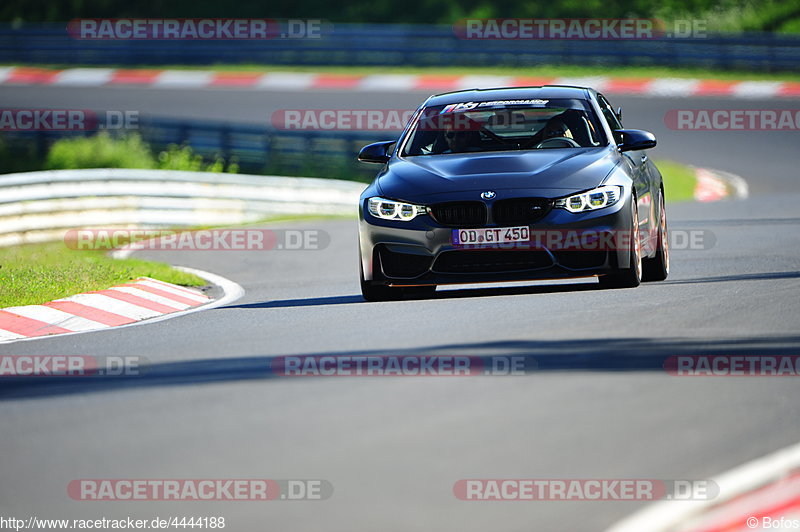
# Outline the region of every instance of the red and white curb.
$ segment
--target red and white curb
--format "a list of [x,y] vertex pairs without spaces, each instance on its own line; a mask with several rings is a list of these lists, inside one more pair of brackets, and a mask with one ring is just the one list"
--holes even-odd
[[40,305],[19,306],[0,309],[0,340],[10,340],[71,332],[89,331],[122,325],[191,308],[209,302],[210,298],[199,291],[148,278],[141,278],[131,282],[97,291],[79,294]]
[[535,86],[548,84],[590,86],[604,93],[668,97],[707,96],[722,96],[736,98],[800,98],[800,82],[760,81],[736,81],[681,78],[616,78],[603,76],[589,77],[531,77],[527,76],[382,74],[360,75],[301,72],[245,72],[92,68],[54,69],[27,67],[0,67],[0,85],[47,85],[81,87],[114,86],[139,86],[168,89],[205,88],[241,88],[290,91],[324,89],[375,91],[405,91],[412,90],[444,92],[464,89],[515,86]]
[[55,335],[74,334],[92,331],[99,331],[140,324],[144,320],[149,323],[186,314],[192,312],[214,308],[233,302],[244,294],[244,290],[234,282],[214,274],[188,268],[178,268],[193,273],[222,288],[223,296],[218,299],[212,299],[199,291],[145,277],[104,290],[79,294],[40,305],[19,306],[0,309],[0,343],[28,340]]
[[792,530],[800,528],[800,481],[800,444],[796,444],[739,466],[712,480],[719,486],[719,494],[715,499],[692,501],[666,500],[653,504],[612,526],[606,532],[740,532],[747,530]]
[[696,185],[694,191],[694,200],[701,202],[708,202],[724,200],[732,197],[736,199],[746,199],[749,195],[749,188],[747,182],[741,177],[731,173],[703,168],[695,168]]

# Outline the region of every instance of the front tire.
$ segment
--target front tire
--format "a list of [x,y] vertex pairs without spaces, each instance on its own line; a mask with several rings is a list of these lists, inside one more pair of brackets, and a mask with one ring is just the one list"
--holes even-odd
[[666,279],[669,273],[669,238],[666,215],[663,189],[660,194],[660,212],[657,249],[655,257],[643,260],[643,276],[642,280],[645,282],[662,281]]
[[433,296],[436,290],[436,285],[424,285],[426,286],[405,287],[398,290],[402,290],[403,295],[411,299],[423,299],[428,298]]
[[362,296],[366,301],[371,302],[388,301],[400,299],[402,295],[398,289],[382,285],[372,285],[362,279],[361,282],[361,290]]
[[432,297],[435,292],[436,286],[402,287],[394,287],[383,285],[372,285],[362,279],[361,282],[361,290],[362,296],[365,300],[370,302],[387,301],[394,301],[402,299],[406,297],[410,299],[422,299]]
[[631,236],[630,241],[630,252],[629,267],[611,274],[602,275],[599,278],[600,287],[609,289],[624,288],[634,288],[640,285],[642,278],[643,269],[641,255],[641,246],[639,229],[638,208],[636,202],[636,198],[632,197],[633,206]]
[[393,301],[399,300],[406,296],[412,299],[431,297],[435,293],[436,285],[409,287],[393,287],[385,285],[374,285],[369,282],[364,280],[363,267],[360,267],[360,285],[362,296],[368,302]]

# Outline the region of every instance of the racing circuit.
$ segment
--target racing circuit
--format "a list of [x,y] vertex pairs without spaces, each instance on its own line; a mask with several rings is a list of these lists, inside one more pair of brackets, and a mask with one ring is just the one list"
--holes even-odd
[[[668,205],[670,229],[703,230],[714,235],[702,249],[673,249],[670,278],[628,290],[599,291],[593,279],[565,283],[541,282],[499,287],[450,287],[428,300],[365,303],[359,294],[356,220],[310,220],[280,224],[280,228],[325,230],[332,240],[324,250],[289,252],[148,251],[141,256],[218,274],[244,287],[244,297],[222,307],[134,327],[0,345],[0,354],[52,354],[144,356],[155,366],[148,375],[116,384],[76,379],[50,383],[35,379],[5,383],[0,390],[0,413],[14,428],[0,432],[0,449],[13,460],[2,460],[0,500],[15,512],[79,518],[92,514],[147,517],[198,513],[226,516],[232,530],[540,530],[601,531],[647,504],[633,501],[489,502],[459,500],[452,492],[457,480],[473,478],[607,478],[704,479],[800,441],[797,417],[800,392],[792,378],[681,378],[663,371],[663,359],[677,355],[797,355],[799,351],[800,227],[796,132],[693,132],[670,130],[663,117],[673,109],[788,109],[798,106],[793,100],[639,97],[609,94],[611,104],[622,107],[625,126],[653,131],[659,141],[652,156],[732,172],[748,180],[751,196],[746,200]],[[341,90],[292,91],[229,89],[2,87],[0,97],[8,107],[137,109],[144,114],[264,123],[278,109],[415,108],[428,94],[416,91],[370,93]],[[64,495],[71,480],[86,478],[324,478],[333,485],[333,497],[323,501],[251,503],[77,502]],[[448,378],[269,378],[263,370],[272,356],[319,355],[516,355],[535,358],[540,371],[525,376]]]

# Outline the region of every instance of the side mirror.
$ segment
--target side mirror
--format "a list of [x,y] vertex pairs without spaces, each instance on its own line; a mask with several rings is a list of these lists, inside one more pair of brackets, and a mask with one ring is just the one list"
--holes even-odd
[[615,113],[618,120],[622,123],[622,108],[620,107],[618,107]]
[[627,129],[622,129],[614,131],[615,140],[617,141],[617,146],[620,152],[650,149],[655,147],[657,143],[655,136],[651,133],[643,130]]
[[390,160],[390,147],[396,143],[396,141],[384,141],[370,144],[361,149],[358,155],[358,160],[363,162],[384,164]]

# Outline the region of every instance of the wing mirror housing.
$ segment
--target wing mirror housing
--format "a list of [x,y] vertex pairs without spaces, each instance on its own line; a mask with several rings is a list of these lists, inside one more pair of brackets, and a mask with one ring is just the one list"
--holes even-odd
[[358,155],[358,160],[362,162],[384,164],[388,162],[391,156],[391,151],[390,149],[397,141],[383,141],[381,142],[373,143],[366,146],[361,149]]
[[617,141],[617,146],[620,152],[644,150],[655,147],[657,143],[655,136],[651,133],[647,131],[631,129],[622,129],[614,131],[615,140]]

